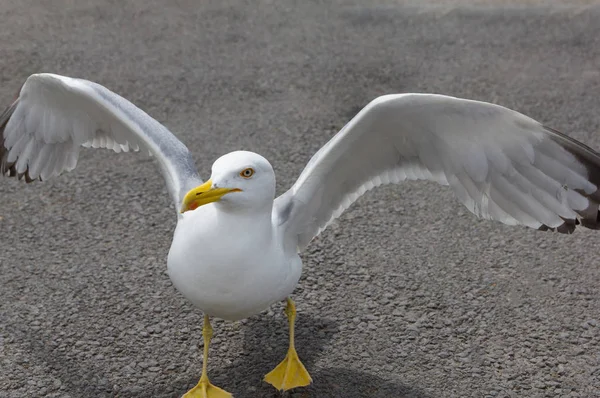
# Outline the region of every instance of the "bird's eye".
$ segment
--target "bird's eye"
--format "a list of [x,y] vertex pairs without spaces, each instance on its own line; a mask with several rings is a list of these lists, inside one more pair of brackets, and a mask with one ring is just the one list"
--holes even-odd
[[247,179],[252,177],[255,172],[253,168],[247,168],[240,172],[240,176]]

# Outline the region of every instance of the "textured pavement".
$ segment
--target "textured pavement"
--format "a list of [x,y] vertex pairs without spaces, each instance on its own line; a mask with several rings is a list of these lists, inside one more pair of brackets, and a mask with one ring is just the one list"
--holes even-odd
[[[594,1],[562,2],[469,2],[371,1],[171,1],[3,0],[0,5],[0,106],[8,105],[29,74],[45,71],[94,80],[131,100],[176,133],[190,147],[205,178],[217,156],[236,149],[254,150],[271,160],[277,173],[279,193],[291,185],[311,155],[368,102],[381,94],[399,92],[435,92],[498,103],[521,111],[600,150],[600,8]],[[600,397],[600,232],[580,230],[569,237],[477,220],[456,201],[449,189],[431,183],[415,182],[370,191],[314,242],[303,256],[306,270],[294,297],[298,305],[297,348],[315,383],[287,395],[294,397],[418,397]],[[197,382],[201,366],[201,315],[172,286],[166,272],[166,258],[176,218],[152,161],[143,155],[84,150],[77,170],[52,181],[27,185],[7,179],[0,179],[0,397],[178,397]],[[279,397],[261,378],[284,357],[288,330],[280,304],[237,324],[216,320],[210,363],[211,380],[240,398]]]

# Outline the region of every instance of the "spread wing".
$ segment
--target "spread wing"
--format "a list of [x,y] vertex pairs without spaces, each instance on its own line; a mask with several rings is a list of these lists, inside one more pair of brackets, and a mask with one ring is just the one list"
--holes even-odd
[[27,181],[48,179],[75,168],[81,147],[108,148],[117,152],[143,149],[151,153],[158,162],[169,192],[177,210],[183,197],[188,190],[202,183],[193,160],[186,146],[157,121],[125,99],[100,85],[89,81],[46,73],[32,75],[27,79],[14,103],[0,115],[0,175],[14,176]]
[[315,154],[291,189],[276,199],[274,212],[289,241],[302,248],[365,192],[382,184],[399,183],[405,180],[431,180],[451,187],[460,201],[474,214],[485,219],[497,220],[510,225],[523,225],[538,229],[549,229],[570,234],[578,224],[593,229],[600,228],[599,213],[600,155],[588,147],[517,112],[492,104],[439,95],[421,94],[401,94],[380,97],[370,103],[335,136]]

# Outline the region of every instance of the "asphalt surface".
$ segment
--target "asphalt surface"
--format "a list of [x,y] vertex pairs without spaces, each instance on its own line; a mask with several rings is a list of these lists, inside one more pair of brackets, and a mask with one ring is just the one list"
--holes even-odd
[[[380,94],[399,92],[435,92],[498,103],[521,111],[600,150],[600,8],[593,2],[500,2],[467,6],[465,1],[435,2],[355,1],[157,1],[64,1],[4,0],[0,4],[0,99],[7,106],[29,74],[45,71],[94,80],[131,100],[174,131],[191,148],[205,177],[216,157],[236,149],[256,150],[274,163],[280,193],[291,185],[311,155],[364,105]],[[294,296],[298,306],[297,348],[315,382],[311,387],[293,392],[291,397],[600,397],[600,233],[581,229],[567,236],[479,221],[462,207],[449,190],[431,183],[417,182],[378,189],[366,195],[315,241],[304,255],[305,273]],[[162,181],[150,158],[92,150],[83,152],[77,170],[52,181],[27,185],[7,179],[0,180],[0,397],[178,397],[197,382],[201,366],[201,315],[171,286],[166,270],[166,258],[176,220]],[[243,322],[214,321],[215,336],[210,359],[211,380],[239,398],[280,396],[260,379],[285,356],[288,328],[280,304]]]

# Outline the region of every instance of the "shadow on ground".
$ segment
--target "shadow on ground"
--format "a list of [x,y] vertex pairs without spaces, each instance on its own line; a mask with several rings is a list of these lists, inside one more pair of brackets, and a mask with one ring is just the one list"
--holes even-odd
[[[231,365],[220,369],[211,369],[211,380],[217,385],[227,385],[227,389],[237,398],[277,398],[281,397],[300,398],[356,398],[360,397],[429,398],[424,393],[412,387],[387,381],[377,376],[359,371],[340,368],[316,369],[315,363],[328,343],[338,331],[337,324],[327,319],[313,318],[304,314],[297,325],[296,336],[296,345],[301,359],[313,377],[313,384],[306,388],[301,388],[282,394],[276,391],[261,379],[284,358],[287,349],[288,337],[287,323],[285,319],[261,316],[252,318],[243,326],[244,340],[243,350]],[[183,395],[190,386],[197,383],[196,378],[180,386],[175,386],[178,396]],[[267,341],[269,346],[265,347]]]
[[[348,369],[338,368],[318,369],[315,364],[322,354],[327,344],[338,331],[337,324],[327,319],[315,318],[303,314],[296,331],[296,344],[300,357],[314,379],[311,386],[282,394],[275,390],[269,385],[262,381],[263,376],[284,358],[288,342],[288,334],[287,321],[283,318],[278,318],[261,315],[251,318],[241,328],[243,335],[243,349],[232,364],[223,368],[210,370],[211,380],[215,385],[223,386],[237,398],[277,398],[281,397],[298,398],[356,398],[360,397],[429,398],[418,389],[399,383],[389,382],[375,375]],[[155,398],[180,397],[197,382],[197,378],[173,380],[169,385],[143,383],[125,391],[114,392],[111,385],[101,381],[108,380],[100,366],[82,367],[77,361],[50,347],[39,332],[31,330],[13,331],[16,335],[27,336],[31,352],[38,361],[45,363],[52,374],[63,382],[62,392],[66,392],[78,397],[94,397]]]

